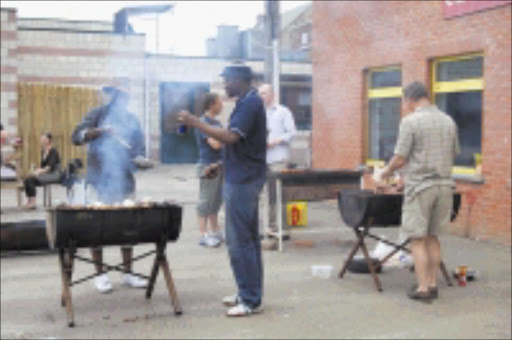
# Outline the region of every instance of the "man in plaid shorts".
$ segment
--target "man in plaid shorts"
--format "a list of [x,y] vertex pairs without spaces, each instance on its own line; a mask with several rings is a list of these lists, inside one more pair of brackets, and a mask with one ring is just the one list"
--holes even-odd
[[378,186],[383,185],[383,180],[391,176],[395,171],[405,166],[405,182],[401,232],[404,239],[410,239],[411,250],[414,262],[417,285],[413,286],[407,295],[412,299],[428,302],[437,297],[437,275],[441,260],[441,250],[438,235],[449,227],[455,184],[451,176],[452,169],[456,155],[460,150],[456,125],[452,118],[430,103],[426,87],[421,82],[413,82],[404,89],[403,100],[403,108],[405,113],[410,113],[400,121],[398,138],[393,157],[383,170],[374,172],[374,180]]

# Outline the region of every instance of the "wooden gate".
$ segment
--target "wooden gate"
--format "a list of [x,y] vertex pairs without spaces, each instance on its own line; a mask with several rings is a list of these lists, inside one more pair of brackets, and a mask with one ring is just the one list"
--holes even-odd
[[79,157],[86,166],[86,146],[74,146],[71,141],[71,135],[74,129],[88,111],[99,105],[99,91],[91,88],[56,86],[45,84],[35,84],[19,82],[18,87],[18,132],[23,141],[23,148],[21,154],[20,175],[24,176],[29,173],[32,167],[39,168],[41,159],[40,148],[40,138],[43,133],[50,132],[53,137],[53,143],[61,156],[61,168],[65,168],[70,160]]

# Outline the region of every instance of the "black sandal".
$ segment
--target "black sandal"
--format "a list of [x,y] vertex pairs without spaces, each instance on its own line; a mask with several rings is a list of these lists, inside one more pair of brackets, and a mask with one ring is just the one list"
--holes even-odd
[[413,286],[408,292],[407,294],[409,298],[415,300],[427,303],[431,303],[432,302],[432,298],[430,290],[424,291],[418,291],[416,286]]
[[[438,295],[438,290],[437,286],[433,286],[435,287],[428,287],[428,292],[430,293],[430,297],[433,299],[437,299],[439,294]],[[417,290],[418,285],[415,285],[411,287],[411,290]]]

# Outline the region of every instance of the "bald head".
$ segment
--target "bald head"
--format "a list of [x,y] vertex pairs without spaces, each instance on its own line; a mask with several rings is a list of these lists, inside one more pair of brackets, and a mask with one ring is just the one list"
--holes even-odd
[[274,96],[272,85],[271,85],[267,83],[263,83],[259,88],[259,94],[263,101],[266,107],[270,107],[273,104]]

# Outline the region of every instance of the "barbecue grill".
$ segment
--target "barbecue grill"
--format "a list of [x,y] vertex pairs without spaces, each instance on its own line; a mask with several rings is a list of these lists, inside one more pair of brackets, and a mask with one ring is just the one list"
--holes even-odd
[[0,247],[2,251],[17,251],[48,250],[48,241],[45,232],[46,224],[45,220],[25,220],[27,221],[7,222],[2,222],[0,229]]
[[[62,282],[61,306],[66,306],[68,326],[74,327],[74,319],[71,292],[71,286],[78,284],[91,279],[99,274],[93,274],[72,282],[73,263],[74,259],[93,264],[92,260],[76,254],[76,249],[82,247],[94,247],[110,245],[134,245],[140,243],[155,243],[156,249],[133,258],[132,263],[156,253],[153,266],[149,277],[136,273],[132,274],[149,280],[145,295],[147,299],[151,297],[155,281],[160,267],[164,275],[174,311],[178,315],[182,313],[178,298],[165,253],[167,242],[178,240],[181,230],[182,208],[170,201],[160,203],[138,203],[131,206],[115,205],[61,205],[47,210],[46,232],[50,248],[58,248]],[[113,266],[102,262],[106,272],[113,270],[118,271],[123,271],[121,263]]]
[[[401,223],[401,218],[403,198],[403,193],[385,193],[379,194],[369,190],[343,190],[338,193],[338,209],[345,224],[352,228],[357,238],[357,242],[351,251],[340,272],[338,277],[342,278],[348,266],[358,249],[361,248],[373,278],[377,290],[382,291],[381,285],[376,273],[377,269],[381,266],[397,252],[403,250],[410,253],[410,250],[406,247],[410,240],[408,239],[400,244],[397,244],[382,238],[369,232],[369,229],[373,227],[399,227]],[[366,245],[364,241],[365,237],[369,237],[378,241],[383,242],[395,248],[395,249],[382,259],[376,263],[370,259]],[[459,210],[461,202],[461,197],[460,193],[454,193],[453,206],[451,217],[451,222],[455,219]],[[440,268],[449,286],[453,285],[452,281],[447,271],[443,261],[441,261]]]

